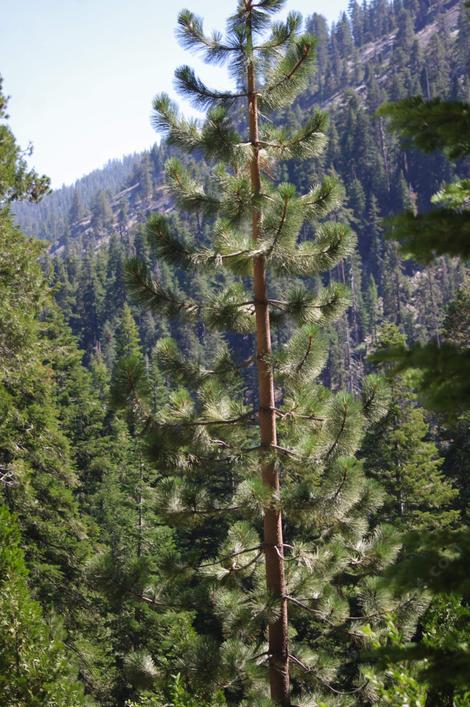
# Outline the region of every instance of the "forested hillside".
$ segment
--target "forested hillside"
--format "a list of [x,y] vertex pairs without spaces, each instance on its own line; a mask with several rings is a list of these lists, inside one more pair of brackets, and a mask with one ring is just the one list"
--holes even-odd
[[[24,705],[155,707],[390,705],[461,707],[470,704],[468,604],[469,397],[470,299],[468,256],[470,23],[461,1],[377,0],[351,5],[330,29],[320,14],[270,25],[281,0],[239,3],[226,38],[205,35],[200,21],[186,10],[179,15],[179,38],[187,48],[201,45],[212,61],[239,51],[244,61],[230,59],[243,100],[208,90],[187,68],[178,74],[179,89],[208,114],[202,122],[185,121],[168,96],[157,94],[152,118],[162,140],[143,154],[125,157],[48,195],[46,180],[28,169],[5,119],[6,101],[1,95],[0,228],[0,488],[0,704],[13,707]],[[382,105],[417,95],[436,107],[436,126],[412,104],[395,113]],[[432,237],[419,248],[407,232],[422,218]]]
[[[450,300],[464,276],[460,263],[445,258],[425,270],[400,258],[393,243],[384,244],[382,219],[406,208],[429,208],[431,196],[456,172],[467,174],[468,168],[464,161],[453,166],[441,155],[428,156],[409,150],[401,150],[398,138],[387,131],[385,119],[375,114],[385,100],[396,100],[409,95],[466,99],[469,90],[467,73],[469,34],[458,2],[388,4],[384,2],[361,6],[353,3],[329,32],[325,19],[314,13],[307,21],[307,27],[318,39],[318,69],[299,99],[275,116],[276,121],[294,126],[301,124],[304,113],[318,106],[327,110],[330,119],[328,148],[321,158],[307,161],[286,160],[280,165],[278,179],[287,179],[303,190],[319,170],[338,174],[347,196],[342,215],[352,226],[358,237],[357,254],[332,275],[352,287],[353,303],[348,315],[338,324],[331,353],[335,363],[332,384],[353,389],[362,374],[362,354],[374,338],[377,324],[384,317],[400,326],[409,340],[438,337],[444,314],[443,304]],[[88,352],[99,342],[106,356],[113,314],[122,306],[123,284],[104,270],[122,268],[116,261],[127,257],[134,246],[128,240],[139,239],[137,224],[143,224],[151,211],[172,209],[163,184],[163,166],[172,149],[163,142],[143,155],[112,162],[105,168],[47,197],[39,205],[15,204],[16,219],[25,232],[53,241],[52,253],[60,253],[60,285],[68,294],[67,319]],[[149,352],[155,343],[154,324],[139,322],[144,349]],[[117,303],[112,312],[104,311],[99,300]],[[107,288],[122,289],[121,298],[116,301]],[[196,159],[195,170],[206,175],[208,170]]]

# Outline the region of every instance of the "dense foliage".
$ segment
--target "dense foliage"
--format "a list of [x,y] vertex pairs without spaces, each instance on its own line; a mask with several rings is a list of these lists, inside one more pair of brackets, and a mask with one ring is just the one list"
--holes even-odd
[[[273,28],[256,70],[268,95],[259,117],[260,187],[257,195],[250,175],[249,115],[223,92],[210,92],[187,66],[178,73],[179,84],[208,112],[206,122],[186,121],[164,95],[155,101],[155,126],[167,134],[149,152],[119,160],[48,196],[48,180],[31,170],[6,121],[7,98],[0,95],[0,702],[5,705],[216,706],[270,704],[265,689],[280,659],[289,664],[292,700],[298,705],[468,705],[468,554],[469,444],[468,133],[470,25],[460,2],[352,2],[331,29],[316,12],[306,19],[304,37],[296,13]],[[205,36],[199,17],[183,11],[179,26],[187,46],[202,42],[210,58],[249,52],[248,33],[242,28],[249,1],[232,17],[227,45],[219,34]],[[261,305],[269,309],[273,351],[258,350],[258,369],[273,370],[272,402],[261,404],[252,323]],[[315,45],[316,69],[305,73],[302,87],[284,80],[305,49]],[[252,263],[262,258],[270,289],[262,298],[251,293]],[[285,562],[283,588],[265,582],[265,556]],[[269,17],[283,2],[261,0],[254,15],[264,42]],[[275,419],[278,440],[260,449],[259,427],[262,417]],[[272,637],[289,616],[289,652],[274,655]],[[263,525],[268,514],[282,519],[283,540],[265,539]],[[240,94],[246,90],[245,59],[235,64]],[[254,241],[248,222],[255,212],[263,225]],[[266,476],[279,478],[281,490],[266,490]],[[19,231],[24,232],[52,242],[50,251]]]

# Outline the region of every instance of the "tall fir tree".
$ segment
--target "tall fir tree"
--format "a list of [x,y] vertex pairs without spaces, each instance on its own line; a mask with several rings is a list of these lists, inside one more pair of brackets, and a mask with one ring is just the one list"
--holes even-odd
[[[381,517],[405,530],[431,530],[448,527],[458,523],[459,513],[451,508],[457,492],[442,473],[441,468],[444,461],[430,437],[430,430],[421,407],[417,407],[409,375],[391,379],[391,399],[387,415],[372,428],[366,436],[363,447],[366,472],[382,484],[387,493],[384,505],[380,510]],[[395,325],[388,323],[379,328],[375,350],[402,343],[404,338]]]

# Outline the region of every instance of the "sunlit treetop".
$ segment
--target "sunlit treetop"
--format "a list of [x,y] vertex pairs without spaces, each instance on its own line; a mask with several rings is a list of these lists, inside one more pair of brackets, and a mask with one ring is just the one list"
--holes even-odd
[[8,98],[2,93],[2,78],[0,75],[0,143],[1,147],[0,156],[0,208],[16,200],[26,200],[34,202],[39,201],[49,190],[50,179],[44,175],[40,176],[35,170],[28,167],[27,158],[33,152],[30,145],[25,151],[20,148],[10,128],[6,123],[8,116],[7,112]]

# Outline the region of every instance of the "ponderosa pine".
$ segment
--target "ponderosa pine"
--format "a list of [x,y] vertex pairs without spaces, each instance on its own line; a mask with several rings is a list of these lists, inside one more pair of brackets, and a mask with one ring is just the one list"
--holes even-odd
[[[174,341],[165,338],[157,347],[158,366],[179,386],[156,412],[139,392],[140,372],[130,367],[121,396],[132,403],[161,477],[155,490],[160,518],[181,529],[186,561],[178,564],[199,602],[200,622],[218,620],[224,639],[217,653],[212,640],[209,662],[196,655],[190,671],[193,686],[214,682],[235,703],[291,705],[292,691],[310,701],[323,693],[346,704],[369,688],[350,656],[366,638],[359,628],[371,622],[376,630],[384,613],[396,606],[377,589],[374,576],[397,554],[398,542],[390,528],[368,526],[368,516],[380,503],[381,489],[365,479],[359,462],[352,458],[368,422],[384,414],[383,392],[376,376],[364,380],[362,400],[343,393],[333,395],[316,382],[327,356],[322,328],[342,314],[348,302],[347,290],[336,281],[323,287],[320,276],[352,252],[354,239],[350,229],[327,215],[339,207],[342,193],[334,176],[325,177],[300,196],[292,184],[276,182],[275,169],[280,160],[318,157],[325,144],[326,115],[317,111],[296,132],[278,126],[264,115],[290,103],[305,86],[315,61],[315,38],[301,33],[301,16],[290,12],[285,22],[272,22],[270,17],[282,8],[284,0],[242,0],[227,24],[227,35],[205,35],[201,20],[188,10],[180,12],[178,32],[184,46],[201,51],[208,62],[228,63],[236,84],[234,91],[211,90],[186,66],[176,70],[177,87],[207,114],[205,122],[184,119],[165,93],[154,101],[156,128],[164,132],[170,145],[201,154],[212,164],[212,178],[203,185],[194,178],[189,167],[173,157],[166,166],[169,188],[179,209],[205,217],[209,225],[209,242],[184,237],[174,229],[172,220],[157,214],[151,217],[146,230],[159,258],[184,273],[200,268],[213,276],[211,290],[202,298],[191,298],[155,279],[147,264],[136,258],[128,264],[128,284],[135,299],[156,313],[200,323],[208,330],[220,331],[219,345],[208,351],[204,360],[185,359]],[[146,599],[167,607],[173,598],[170,584],[147,591]],[[253,353],[245,361],[237,361],[237,335],[254,337]],[[271,701],[261,696],[265,666],[268,672]],[[279,346],[273,351],[271,340],[274,325]]]

